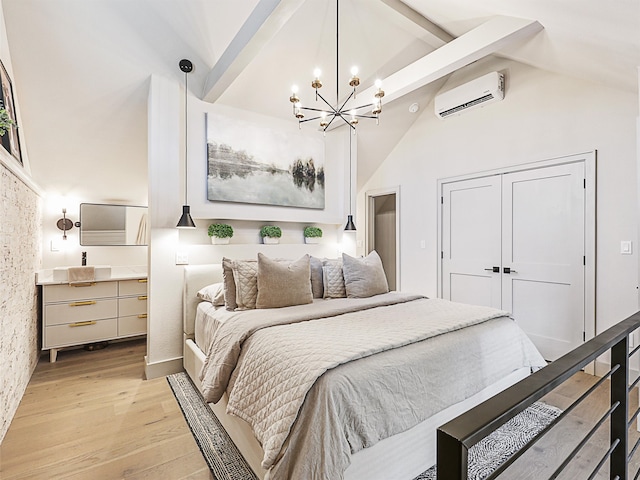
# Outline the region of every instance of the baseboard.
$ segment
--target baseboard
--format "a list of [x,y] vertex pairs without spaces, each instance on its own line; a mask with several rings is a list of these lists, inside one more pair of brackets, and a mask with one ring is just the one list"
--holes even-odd
[[179,357],[159,362],[149,363],[146,355],[145,358],[145,376],[147,380],[157,378],[184,371],[183,364],[183,357]]

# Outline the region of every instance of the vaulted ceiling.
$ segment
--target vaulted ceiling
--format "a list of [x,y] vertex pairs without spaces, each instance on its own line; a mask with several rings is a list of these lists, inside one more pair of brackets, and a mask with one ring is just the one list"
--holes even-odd
[[[292,84],[298,84],[303,103],[313,102],[312,73],[317,66],[323,70],[323,94],[333,102],[336,98],[336,2],[323,0],[2,0],[22,130],[27,143],[33,177],[46,191],[74,194],[88,200],[146,202],[148,76],[155,73],[183,82],[178,63],[183,57],[193,61],[195,69],[188,79],[191,93],[202,99],[293,121],[289,99]],[[338,53],[339,57],[338,99],[347,95],[350,66],[358,65],[362,82],[358,100],[371,94],[374,79],[384,78],[385,104],[379,127],[361,124],[359,132],[359,184],[364,181],[396,145],[416,117],[407,110],[415,102],[424,108],[452,70],[490,54],[511,58],[535,67],[637,93],[640,57],[640,1],[621,0],[605,5],[599,0],[568,2],[551,0],[340,0]]]

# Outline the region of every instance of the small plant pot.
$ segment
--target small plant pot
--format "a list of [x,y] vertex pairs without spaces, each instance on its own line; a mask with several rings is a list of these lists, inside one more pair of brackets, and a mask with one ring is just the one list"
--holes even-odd
[[308,244],[317,244],[320,242],[320,238],[318,237],[305,237],[305,243]]
[[280,239],[277,237],[269,237],[265,236],[264,238],[263,236],[263,243],[266,244],[279,244]]
[[211,243],[214,245],[224,245],[229,244],[230,238],[228,237],[223,238],[219,238],[214,236],[211,236]]

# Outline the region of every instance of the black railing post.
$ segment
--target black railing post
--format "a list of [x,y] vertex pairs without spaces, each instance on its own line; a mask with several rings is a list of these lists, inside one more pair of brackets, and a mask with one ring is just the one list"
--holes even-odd
[[452,436],[438,429],[437,434],[437,457],[436,464],[438,469],[437,474],[438,480],[467,480],[468,472],[468,450],[461,442]]
[[618,478],[621,480],[627,480],[628,476],[628,389],[629,379],[628,336],[627,336],[611,347],[611,363],[612,369],[616,364],[621,366],[611,375],[611,404],[620,403],[616,409],[612,412],[610,423],[610,441],[612,445],[619,438],[619,443],[612,453],[610,460],[610,479]]

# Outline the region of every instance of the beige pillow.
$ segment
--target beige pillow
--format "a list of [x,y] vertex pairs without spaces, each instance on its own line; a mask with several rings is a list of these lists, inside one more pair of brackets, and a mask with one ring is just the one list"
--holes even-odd
[[323,294],[323,298],[342,298],[346,297],[346,293],[342,267],[342,263],[338,260],[329,261],[325,260],[323,263],[323,285],[324,289]]
[[363,298],[385,293],[389,291],[387,280],[380,257],[374,249],[367,257],[361,258],[355,258],[343,253],[343,273],[347,297],[352,298]]
[[197,297],[203,300],[211,303],[215,306],[221,306],[225,305],[224,294],[224,288],[223,283],[215,283],[204,287],[197,292]]
[[256,309],[257,287],[257,260],[243,260],[241,261],[232,261],[232,268],[236,291],[236,310]]
[[223,274],[224,296],[226,309],[232,311],[237,308],[236,297],[236,290],[232,267],[234,261],[224,257],[222,260]]
[[275,308],[312,303],[313,299],[310,277],[310,264],[309,255],[305,255],[296,261],[290,262],[280,262],[271,259],[258,252],[257,297],[256,308]]

